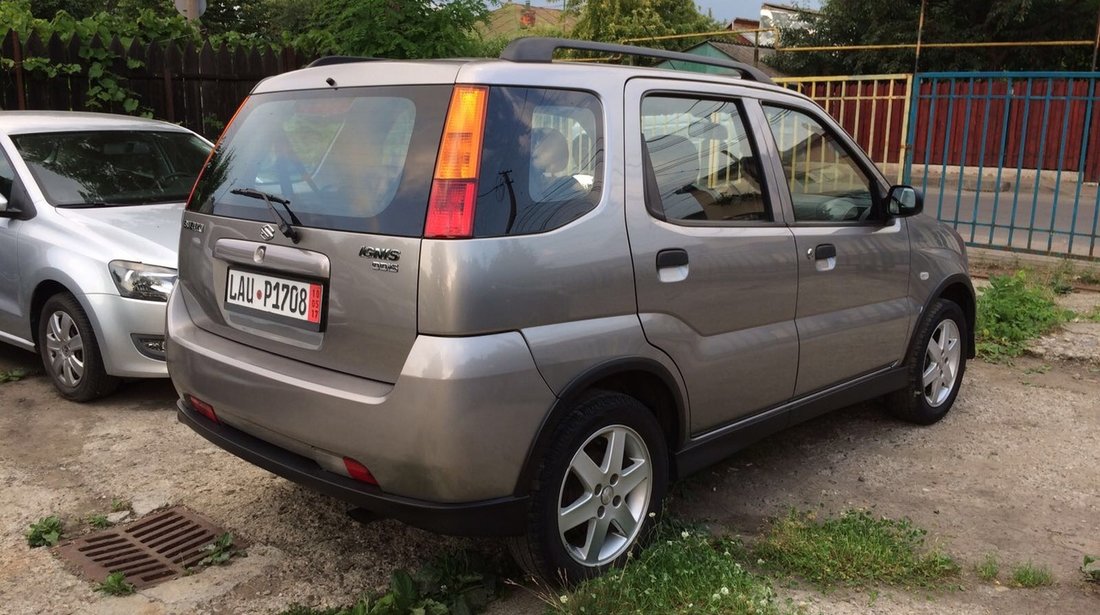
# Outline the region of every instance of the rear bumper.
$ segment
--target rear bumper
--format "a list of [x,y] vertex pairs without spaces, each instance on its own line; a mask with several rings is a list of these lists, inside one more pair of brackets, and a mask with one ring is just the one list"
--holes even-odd
[[213,406],[221,424],[307,460],[340,478],[349,477],[342,458],[349,457],[367,466],[385,493],[414,501],[456,504],[491,501],[516,495],[520,472],[539,428],[556,398],[539,374],[523,337],[517,332],[462,338],[418,337],[395,384],[382,383],[275,355],[205,331],[193,322],[179,290],[169,303],[167,359],[174,385],[182,397],[189,394]]
[[228,452],[282,477],[388,518],[392,518],[423,529],[444,534],[464,536],[500,536],[521,535],[524,531],[528,497],[509,497],[469,503],[441,504],[386,494],[379,489],[322,469],[312,460],[285,450],[226,425],[213,422],[199,415],[182,399],[177,402],[179,420],[203,437]]

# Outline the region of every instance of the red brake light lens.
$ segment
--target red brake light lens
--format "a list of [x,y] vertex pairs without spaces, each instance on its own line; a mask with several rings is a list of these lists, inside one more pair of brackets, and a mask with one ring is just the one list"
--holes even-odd
[[189,394],[186,394],[185,399],[194,410],[208,419],[216,423],[220,422],[215,413],[213,406]]
[[349,457],[344,457],[343,461],[350,477],[355,480],[373,485],[378,487],[378,482],[368,469],[361,463]]

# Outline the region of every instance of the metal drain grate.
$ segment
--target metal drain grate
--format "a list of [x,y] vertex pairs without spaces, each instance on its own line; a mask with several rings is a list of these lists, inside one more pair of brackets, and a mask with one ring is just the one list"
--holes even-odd
[[[208,554],[202,549],[225,532],[196,513],[182,506],[178,506],[150,514],[123,526],[88,535],[55,547],[57,555],[94,581],[101,582],[112,572],[123,572],[127,581],[139,589],[181,576],[191,567],[195,566]],[[242,547],[235,539],[234,548]]]

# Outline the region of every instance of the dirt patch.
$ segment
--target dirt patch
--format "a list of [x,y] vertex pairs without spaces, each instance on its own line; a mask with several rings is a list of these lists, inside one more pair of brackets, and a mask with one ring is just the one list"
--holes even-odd
[[[499,552],[501,542],[443,538],[388,520],[361,526],[345,516],[346,505],[289,483],[215,448],[175,421],[173,388],[165,381],[128,385],[117,395],[96,404],[78,405],[61,400],[43,377],[0,385],[0,601],[6,613],[273,613],[295,602],[321,606],[351,603],[361,593],[382,588],[395,568],[413,568],[437,553],[463,545]],[[752,539],[768,518],[798,507],[830,514],[861,507],[892,517],[910,517],[964,565],[963,590],[927,593],[892,590],[829,593],[780,587],[781,596],[806,604],[811,613],[1097,613],[1100,598],[1076,570],[1085,554],[1100,555],[1100,374],[1094,365],[1025,358],[1008,367],[972,362],[958,403],[948,418],[933,427],[919,428],[893,421],[874,403],[848,408],[771,438],[677,485],[672,506],[674,514]],[[154,505],[184,504],[252,542],[247,558],[123,598],[101,597],[44,549],[28,549],[23,535],[31,521],[51,513],[63,517],[68,535],[87,531],[86,516],[109,513],[113,498]],[[989,552],[998,555],[1004,569],[1023,560],[1049,566],[1056,578],[1053,588],[1021,590],[978,581],[971,568]],[[491,613],[541,613],[541,602],[519,589],[493,606]],[[0,360],[33,366],[34,356],[0,352]]]

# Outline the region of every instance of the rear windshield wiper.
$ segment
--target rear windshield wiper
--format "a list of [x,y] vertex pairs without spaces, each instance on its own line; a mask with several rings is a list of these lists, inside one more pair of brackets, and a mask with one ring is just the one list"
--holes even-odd
[[[280,232],[296,244],[300,241],[300,235],[296,227],[301,225],[300,221],[290,208],[290,201],[269,193],[249,188],[239,188],[229,191],[234,194],[263,200],[277,219],[277,224]],[[289,222],[278,209],[274,207],[273,202],[281,204],[291,218]]]

